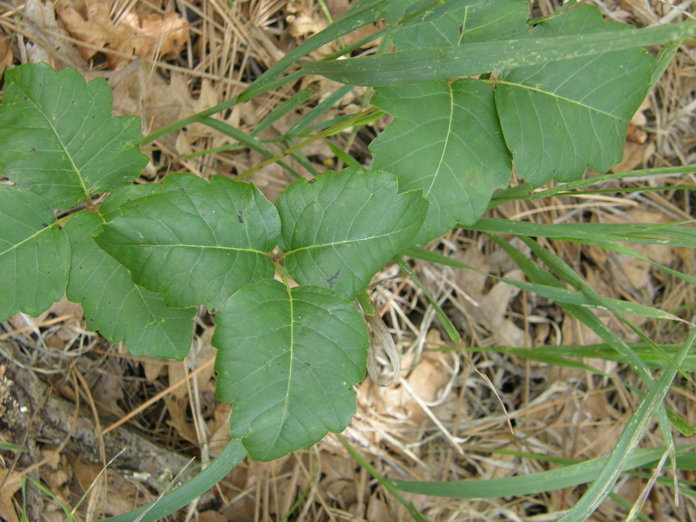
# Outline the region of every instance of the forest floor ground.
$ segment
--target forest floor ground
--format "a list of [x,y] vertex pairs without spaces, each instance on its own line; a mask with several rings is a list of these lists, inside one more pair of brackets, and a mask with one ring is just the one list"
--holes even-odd
[[[520,358],[492,348],[600,344],[598,336],[552,303],[476,273],[416,261],[412,267],[464,337],[463,347],[452,347],[426,298],[398,266],[389,265],[375,277],[369,292],[402,358],[402,371],[389,386],[377,386],[368,377],[358,388],[358,412],[344,436],[379,472],[393,479],[446,481],[498,478],[551,469],[556,464],[521,457],[518,452],[583,460],[607,455],[639,398],[629,388],[635,377],[623,364],[597,359],[582,360],[610,377]],[[0,440],[22,446],[23,452],[0,451],[0,516],[10,522],[24,512],[29,520],[65,520],[64,506],[79,520],[121,513],[152,500],[203,461],[214,458],[229,439],[230,406],[216,401],[210,317],[200,312],[192,352],[183,363],[135,357],[85,328],[81,308],[64,300],[36,319],[19,313],[0,328],[0,404],[31,404],[35,415],[23,420],[12,410],[0,412]],[[53,0],[0,1],[0,70],[22,63],[45,61],[58,68],[71,66],[90,78],[106,78],[114,92],[114,113],[141,115],[145,133],[219,103],[243,89],[254,77],[347,8],[350,0],[146,1]],[[331,434],[314,447],[271,463],[243,462],[219,485],[173,519],[206,521],[327,520],[409,520],[407,512]],[[696,184],[694,174],[630,179],[605,184],[606,194],[507,203],[490,212],[490,216],[544,223],[598,222],[613,223],[686,221],[694,218],[695,194],[668,187]],[[617,172],[696,163],[696,50],[684,45],[633,120]],[[681,312],[693,322],[694,288],[640,260],[583,244],[548,241],[547,245],[603,295]],[[153,182],[170,172],[235,175],[263,161],[259,153],[245,149],[223,149],[229,138],[196,124],[148,145],[149,164],[139,182]],[[405,495],[433,520],[553,520],[581,495],[582,486],[511,498],[464,500]],[[225,113],[226,121],[248,131],[302,87],[314,90],[309,102],[276,121],[263,136],[276,138],[337,85],[321,77],[306,77]],[[485,273],[515,279],[524,276],[487,236],[455,229],[429,246]],[[693,12],[694,2],[608,0],[595,2],[608,18],[641,26],[677,19],[680,9]],[[667,485],[657,483],[642,513],[655,520],[696,520],[696,499],[685,494],[677,507]],[[368,143],[387,123],[381,119],[357,133],[336,135],[332,142],[362,161],[369,161]],[[693,250],[651,246],[638,251],[658,262],[696,276]],[[665,402],[692,425],[696,424],[693,388],[685,382],[673,388]],[[252,179],[272,201],[291,180],[280,167],[271,164]],[[636,324],[659,344],[682,341],[684,329],[644,318]],[[339,166],[326,141],[317,141],[304,151],[319,171]],[[642,476],[625,476],[614,491],[628,503],[634,502],[646,482]],[[366,92],[357,88],[334,109],[333,116],[359,111]],[[594,520],[623,520],[626,506],[607,499]],[[608,315],[601,317],[626,341],[639,341],[634,332]],[[558,6],[555,0],[532,0],[533,12],[546,16]],[[644,444],[661,445],[658,428],[649,431]],[[21,476],[43,487],[28,484],[23,496]],[[197,157],[196,152],[220,147],[215,153]]]

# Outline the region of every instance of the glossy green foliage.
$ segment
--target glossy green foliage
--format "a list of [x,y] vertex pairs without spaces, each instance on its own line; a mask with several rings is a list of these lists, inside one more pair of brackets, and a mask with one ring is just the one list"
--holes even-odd
[[[565,181],[577,180],[587,168],[604,173],[621,160],[627,127],[631,118],[647,94],[655,60],[640,47],[626,50],[597,54],[590,59],[580,58],[515,69],[505,73],[496,89],[495,95],[506,142],[512,152],[518,173],[536,186],[554,179]],[[588,35],[602,31],[624,32],[629,28],[622,24],[604,22],[596,7],[584,6],[540,25],[532,31],[531,37],[548,37],[577,34]]]
[[355,411],[355,396],[352,386],[364,378],[369,338],[365,322],[352,304],[326,289],[311,286],[291,288],[275,280],[267,279],[247,286],[233,295],[217,318],[213,343],[219,350],[216,365],[218,376],[218,396],[222,401],[234,403],[232,436],[241,437],[248,454],[256,460],[273,460],[296,448],[308,446],[318,441],[329,431],[341,431],[348,425]]
[[504,143],[494,103],[492,89],[478,80],[465,79],[454,82],[434,81],[378,89],[371,102],[396,117],[394,121],[370,146],[374,156],[373,166],[397,174],[401,190],[419,189],[430,202],[430,208],[418,240],[422,243],[439,236],[459,223],[473,223],[484,213],[494,189],[508,186],[511,173],[510,155]]
[[407,246],[413,244],[429,205],[418,192],[397,193],[397,180],[389,173],[352,168],[338,174],[328,173],[310,183],[300,180],[291,185],[280,197],[277,203],[283,225],[280,245],[285,254],[285,264],[291,276],[300,283],[325,287],[333,290],[347,299],[354,299],[366,286],[374,273]]
[[14,187],[0,186],[0,289],[0,320],[4,320],[18,311],[23,311],[36,316],[42,312],[55,301],[59,300],[63,294],[67,281],[69,262],[69,247],[67,239],[56,223],[54,214],[45,200],[27,191]]
[[43,197],[56,209],[68,209],[100,192],[107,192],[132,182],[148,161],[139,149],[140,121],[134,117],[111,117],[112,94],[104,79],[87,82],[72,68],[57,72],[45,64],[13,68],[6,73],[3,103],[0,111],[0,171],[3,176]]
[[[604,173],[621,160],[627,124],[650,88],[654,59],[638,46],[615,52],[597,52],[590,56],[551,60],[543,64],[504,71],[498,80],[434,80],[376,88],[372,103],[394,117],[394,121],[370,146],[374,156],[373,167],[396,174],[401,190],[421,189],[430,203],[429,213],[418,237],[420,243],[435,238],[456,225],[471,225],[483,215],[494,191],[509,184],[513,163],[519,175],[536,185],[555,179],[567,181],[579,178],[588,167]],[[528,13],[526,1],[476,0],[453,10],[451,2],[423,12],[420,18],[396,30],[393,39],[400,52],[422,49],[456,49],[486,41],[509,40],[512,47],[518,42],[576,36],[591,39],[591,34],[624,34],[631,29],[624,25],[604,22],[597,8],[585,6],[542,22],[530,32],[526,30]],[[355,60],[356,71],[360,72],[363,62]],[[497,71],[481,69],[479,73],[492,73]],[[501,49],[502,64],[506,60]]]
[[213,177],[210,182],[191,175],[170,175],[166,179],[161,192],[132,201],[121,206],[119,215],[105,226],[102,233],[96,239],[101,247],[129,269],[134,280],[139,284],[162,294],[169,305],[182,307],[200,305],[220,309],[231,294],[249,282],[274,275],[273,262],[265,255],[275,245],[280,229],[280,224],[276,210],[253,185],[236,182],[220,176]]
[[528,28],[527,20],[529,13],[528,0],[463,0],[456,2],[447,2],[425,11],[424,15],[413,20],[395,33],[393,40],[399,51],[404,51],[427,48],[447,48],[467,43],[522,38],[526,35]]
[[101,230],[101,221],[95,214],[83,211],[72,217],[65,229],[71,243],[72,259],[67,294],[69,300],[82,304],[89,329],[98,331],[113,342],[124,342],[134,355],[146,355],[182,360],[190,349],[195,308],[170,308],[165,305],[162,296],[146,289],[133,282],[126,267],[122,265],[97,246],[93,236]]

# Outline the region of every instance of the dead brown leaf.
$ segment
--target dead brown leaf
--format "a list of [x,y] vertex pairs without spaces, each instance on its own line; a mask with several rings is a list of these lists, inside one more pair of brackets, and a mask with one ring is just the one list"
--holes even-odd
[[0,469],[0,484],[2,484],[2,488],[0,488],[0,513],[7,522],[19,522],[17,517],[12,500],[13,496],[19,491],[21,484],[20,479],[21,475],[17,472],[10,473],[10,471],[6,469]]
[[86,63],[78,51],[68,40],[70,36],[63,26],[57,22],[54,4],[51,0],[26,0],[23,12],[22,23],[25,30],[33,36],[26,44],[26,51],[29,63],[35,63],[44,62],[56,65],[64,64],[81,70],[86,68]]
[[179,436],[197,446],[199,443],[195,430],[187,415],[187,408],[188,402],[184,399],[176,399],[177,398],[165,397],[165,405],[171,417],[166,423],[175,428]]
[[[116,68],[130,61],[125,55],[148,59],[154,58],[155,54],[164,55],[178,51],[188,40],[189,23],[176,13],[139,15],[131,11],[125,14],[115,22],[110,15],[111,3],[103,0],[85,0],[85,15],[66,3],[58,6],[57,13],[73,37],[90,45],[80,47],[80,51],[85,59],[90,59],[100,50],[106,52],[107,59],[112,68]],[[108,53],[109,50],[116,51],[120,54]]]
[[229,416],[232,408],[230,404],[221,403],[216,405],[212,419],[207,422],[208,429],[211,434],[209,438],[209,451],[212,456],[216,456],[220,454],[231,438]]
[[[468,270],[459,272],[457,278],[458,285],[479,305],[474,307],[469,301],[463,303],[477,324],[485,326],[491,333],[496,343],[509,346],[524,346],[525,342],[524,332],[509,319],[505,317],[509,308],[510,302],[521,292],[518,288],[503,282],[497,282],[489,291],[484,290],[487,277],[482,273]],[[470,248],[458,256],[461,261],[478,269],[482,272],[492,273],[496,268],[490,259],[486,258],[477,248]],[[518,268],[503,275],[506,279],[517,280],[524,280],[523,274]]]
[[646,145],[632,141],[625,141],[622,161],[613,167],[612,168],[612,172],[616,173],[623,172],[630,172],[642,166],[645,161],[654,151],[654,147],[652,144]]
[[149,359],[142,362],[146,380],[149,382],[153,382],[157,380],[165,367],[168,366],[166,362],[163,362],[156,359]]
[[306,0],[288,0],[286,7],[286,21],[288,25],[289,32],[294,38],[302,40],[319,32],[327,26],[327,21],[319,10],[314,9],[314,2]]
[[[439,355],[426,353],[411,372],[403,371],[402,375],[408,375],[405,379],[412,390],[423,402],[430,403],[436,400],[440,392],[446,385],[449,380],[449,371]],[[420,406],[414,397],[402,386],[380,387],[374,386],[371,391],[375,396],[375,408],[377,412],[416,423],[424,421],[427,415]],[[402,367],[408,367],[410,361],[406,360],[402,363]]]

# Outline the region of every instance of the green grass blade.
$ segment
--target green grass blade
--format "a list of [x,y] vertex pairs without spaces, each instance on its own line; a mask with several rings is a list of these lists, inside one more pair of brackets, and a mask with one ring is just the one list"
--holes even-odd
[[[235,127],[223,121],[208,117],[203,118],[197,118],[194,120],[235,139],[249,148],[259,153],[268,158],[274,158],[274,153],[254,137]],[[302,176],[294,169],[281,160],[278,160],[277,163],[293,176],[298,178]]]
[[[488,347],[476,346],[465,347],[467,352],[476,352],[491,351],[510,354],[514,356],[551,364],[561,365],[570,358],[581,358],[598,359],[617,362],[626,365],[626,359],[609,344],[594,344],[592,345],[547,345],[530,348],[524,348],[503,346],[492,346]],[[645,343],[630,343],[629,347],[647,366],[655,368],[665,368],[669,366],[661,356],[655,352],[651,344]],[[685,372],[696,372],[696,353],[689,353],[680,366]],[[660,349],[674,359],[681,348],[681,344],[677,345],[660,345]]]
[[[633,454],[636,446],[640,441],[652,421],[652,417],[661,406],[664,398],[677,372],[672,368],[667,368],[648,392],[625,426],[617,442],[615,449],[611,452],[598,475],[590,487],[574,506],[561,520],[567,522],[585,520],[593,513],[611,491],[620,474]],[[696,330],[693,330],[685,343],[677,360],[678,364],[682,362],[696,340]],[[671,451],[669,444],[666,449]]]
[[[197,122],[202,118],[206,118],[223,111],[229,109],[240,102],[238,97],[233,97],[210,108],[179,120],[161,128],[144,137],[140,143],[142,147],[149,144],[163,136]],[[299,79],[303,74],[299,71],[294,72],[276,81],[265,84],[255,95],[258,95]]]
[[[588,309],[580,306],[558,303],[562,309],[583,323],[593,331],[602,339],[609,344],[626,359],[627,363],[644,381],[651,391],[655,387],[655,380],[643,362],[628,345],[613,332]],[[532,282],[546,284],[552,286],[561,286],[560,282],[554,277],[538,266],[509,243],[494,235],[489,235],[518,265]],[[673,442],[669,422],[664,408],[660,407],[658,411],[659,424],[665,441],[668,446],[672,446]],[[538,248],[537,252],[546,257],[542,249]],[[672,370],[677,371],[673,366]]]
[[[553,196],[559,193],[587,187],[596,184],[612,180],[623,179],[629,179],[634,177],[638,177],[668,174],[686,174],[696,172],[696,165],[684,165],[686,166],[668,167],[636,170],[631,172],[625,172],[594,176],[589,178],[561,184],[555,187],[541,191],[535,192],[531,195],[531,199],[539,199]],[[669,44],[673,46],[678,44]]]
[[484,218],[465,228],[482,232],[501,234],[512,234],[520,236],[541,237],[596,244],[602,247],[610,241],[643,243],[675,247],[696,248],[696,229],[686,226],[682,223],[647,224],[643,223],[623,224],[583,223],[563,224],[541,224],[500,219]]
[[474,267],[445,256],[441,254],[418,247],[409,247],[402,252],[403,255],[428,262],[459,269],[477,270]]
[[[627,308],[638,307],[638,305],[624,304],[617,306],[615,300],[602,297],[592,288],[569,266],[559,257],[548,250],[542,247],[535,241],[530,238],[522,237],[521,239],[529,246],[533,253],[556,273],[558,277],[577,288],[592,302],[599,307],[608,309],[621,320],[625,322],[622,315],[622,310]],[[680,366],[663,351],[661,354],[665,359],[665,361],[677,371],[683,374]],[[639,369],[638,373],[645,379],[646,377]],[[650,383],[651,379],[645,381]],[[622,346],[626,346],[624,342]],[[637,357],[636,360],[641,361]]]
[[289,129],[286,134],[290,136],[301,134],[307,127],[333,107],[347,94],[354,88],[351,86],[344,86],[339,89],[327,97],[306,113],[296,122]]
[[[540,493],[574,486],[591,482],[608,462],[610,457],[602,457],[584,462],[549,471],[520,476],[498,479],[440,482],[390,480],[392,486],[401,491],[411,493],[439,497],[467,499],[465,498],[486,498],[507,497]],[[617,469],[617,474],[644,466],[658,459],[664,452],[666,448],[651,448],[636,450],[621,463],[621,467]]]
[[[652,378],[644,364],[623,340],[619,338],[596,317],[589,309],[575,305],[559,303],[560,307],[590,328],[606,342],[616,349],[626,360],[629,365],[648,383],[652,382]],[[562,285],[557,279],[537,265],[506,241],[495,235],[489,235],[511,258],[523,271],[532,282],[561,287]]]
[[651,80],[651,85],[655,85],[660,79],[671,62],[676,52],[680,46],[680,42],[673,42],[664,46],[657,55]]
[[22,452],[24,451],[21,447],[14,444],[1,441],[0,442],[0,450],[5,451],[15,451]]
[[574,291],[563,288],[511,280],[503,278],[495,278],[501,281],[526,291],[532,292],[556,302],[601,309],[605,309],[627,314],[656,319],[686,322],[682,319],[667,312],[648,306],[617,299],[600,296],[591,298],[579,291]]
[[148,505],[130,512],[108,519],[113,522],[132,522],[137,520],[143,522],[153,522],[161,519],[171,514],[185,506],[220,482],[227,474],[243,460],[246,454],[239,440],[233,439],[225,447],[220,455],[190,481]]
[[415,273],[401,257],[396,257],[395,261],[407,274],[418,288],[422,291],[424,295],[434,309],[435,313],[441,322],[451,341],[458,344],[462,342],[461,336],[446,314],[432,297],[424,285],[416,275]]
[[244,102],[262,93],[268,84],[294,64],[298,60],[326,44],[378,20],[381,16],[386,0],[368,0],[360,2],[347,11],[342,17],[328,27],[304,42],[288,53],[280,60],[266,71],[239,95],[238,100]]
[[[526,291],[533,292],[543,297],[559,302],[581,306],[616,310],[627,314],[658,319],[684,321],[680,318],[670,313],[648,306],[600,296],[594,300],[590,299],[582,293],[560,287],[516,281],[487,274],[486,275]],[[416,247],[410,247],[402,253],[407,256],[455,268],[480,271],[472,267],[437,253]]]
[[571,59],[603,53],[609,48],[615,51],[656,44],[681,41],[696,35],[696,23],[692,21],[640,29],[632,28],[620,32],[608,31],[580,35],[479,42],[471,43],[445,49],[426,49],[396,53],[384,56],[355,58],[344,60],[313,62],[303,65],[303,71],[308,74],[319,74],[339,82],[354,85],[386,86],[421,81],[453,78]]
[[392,495],[405,507],[413,519],[418,522],[429,522],[429,519],[417,510],[413,504],[404,498],[397,490],[399,488],[394,486],[394,482],[387,479],[362,456],[350,443],[346,438],[339,434],[337,436],[339,441],[354,459],[364,468]]
[[337,146],[332,143],[327,141],[327,144],[329,148],[338,160],[342,161],[347,167],[360,168],[364,168],[357,160],[341,149]]
[[[21,489],[24,501],[26,500],[26,483],[28,482],[57,504],[63,510],[67,522],[72,522],[74,519],[70,512],[70,508],[54,493],[40,482],[24,475],[21,476]],[[25,514],[27,509],[23,509],[22,518],[23,520],[27,520]]]
[[295,94],[275,109],[269,114],[259,123],[251,134],[252,137],[255,137],[279,120],[282,117],[306,102],[312,96],[312,89],[303,89]]
[[596,241],[593,244],[602,248],[624,254],[641,260],[646,262],[662,271],[686,282],[692,285],[696,285],[696,278],[690,276],[661,264],[654,261],[628,247],[616,243],[603,241],[604,242]]

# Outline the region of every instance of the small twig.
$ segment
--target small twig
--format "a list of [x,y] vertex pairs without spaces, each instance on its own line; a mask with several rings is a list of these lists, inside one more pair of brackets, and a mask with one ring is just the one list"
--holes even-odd
[[186,383],[190,379],[214,363],[214,359],[211,359],[180,380],[170,386],[133,410],[117,421],[100,432],[102,436],[117,428],[129,420],[154,403],[161,399],[173,390]]

